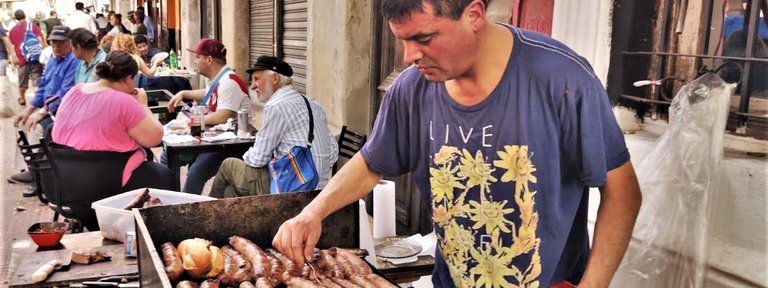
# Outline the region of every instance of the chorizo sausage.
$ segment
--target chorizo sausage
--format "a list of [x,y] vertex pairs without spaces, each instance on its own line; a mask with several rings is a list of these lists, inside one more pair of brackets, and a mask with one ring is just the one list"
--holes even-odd
[[229,238],[229,243],[249,261],[251,262],[253,279],[256,279],[267,276],[268,271],[270,271],[271,264],[264,251],[258,246],[249,240],[238,236],[233,236]]
[[232,286],[236,286],[241,283],[251,281],[252,277],[251,265],[239,252],[228,246],[221,247],[221,249],[224,254],[224,272],[218,277],[225,285]]
[[198,284],[197,284],[194,282],[187,280],[185,280],[180,282],[174,287],[177,288],[199,288]]
[[184,271],[181,258],[175,246],[170,242],[166,242],[161,245],[161,251],[163,260],[165,267],[164,269],[171,283],[179,279]]
[[[275,287],[271,282],[270,280],[264,277],[257,279],[256,284],[254,287],[257,288],[271,288]],[[242,288],[244,287],[239,287]]]
[[317,262],[319,268],[328,271],[333,278],[345,278],[344,269],[340,265],[336,258],[334,258],[328,250],[319,250],[319,257]]

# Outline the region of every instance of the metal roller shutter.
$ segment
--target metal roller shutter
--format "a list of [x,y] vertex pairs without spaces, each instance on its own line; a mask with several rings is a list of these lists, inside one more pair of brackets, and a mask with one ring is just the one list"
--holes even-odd
[[282,38],[283,58],[294,70],[293,78],[294,86],[299,92],[306,93],[307,66],[306,64],[307,40],[307,23],[308,21],[307,0],[284,0],[283,11],[283,33]]
[[249,32],[250,40],[249,58],[250,62],[248,66],[255,62],[258,57],[262,55],[275,55],[274,48],[274,0],[250,0],[250,28]]

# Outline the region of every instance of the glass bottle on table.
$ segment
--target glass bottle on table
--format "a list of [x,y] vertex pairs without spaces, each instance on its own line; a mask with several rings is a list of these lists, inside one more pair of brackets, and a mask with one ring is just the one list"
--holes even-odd
[[199,106],[196,101],[190,109],[190,131],[192,136],[201,136],[203,129],[204,131],[204,126],[205,106]]
[[170,57],[169,61],[170,69],[176,69],[178,68],[177,57],[175,50],[173,48],[170,50],[169,57]]

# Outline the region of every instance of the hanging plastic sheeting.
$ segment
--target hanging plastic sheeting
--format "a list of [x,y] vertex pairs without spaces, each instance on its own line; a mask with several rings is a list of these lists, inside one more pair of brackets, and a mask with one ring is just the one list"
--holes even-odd
[[670,125],[651,151],[638,166],[637,173],[643,195],[643,202],[633,234],[633,240],[613,282],[613,287],[702,287],[706,270],[711,202],[720,191],[723,140],[730,99],[737,84],[727,83],[716,74],[708,73],[682,87],[670,106]]

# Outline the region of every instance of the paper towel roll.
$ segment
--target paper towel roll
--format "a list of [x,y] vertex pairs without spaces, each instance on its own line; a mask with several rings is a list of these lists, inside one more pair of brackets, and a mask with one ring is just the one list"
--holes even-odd
[[379,184],[374,188],[373,197],[373,237],[378,238],[396,236],[396,232],[395,223],[396,219],[395,215],[396,211],[395,206],[395,183],[391,181],[382,181],[384,184]]

